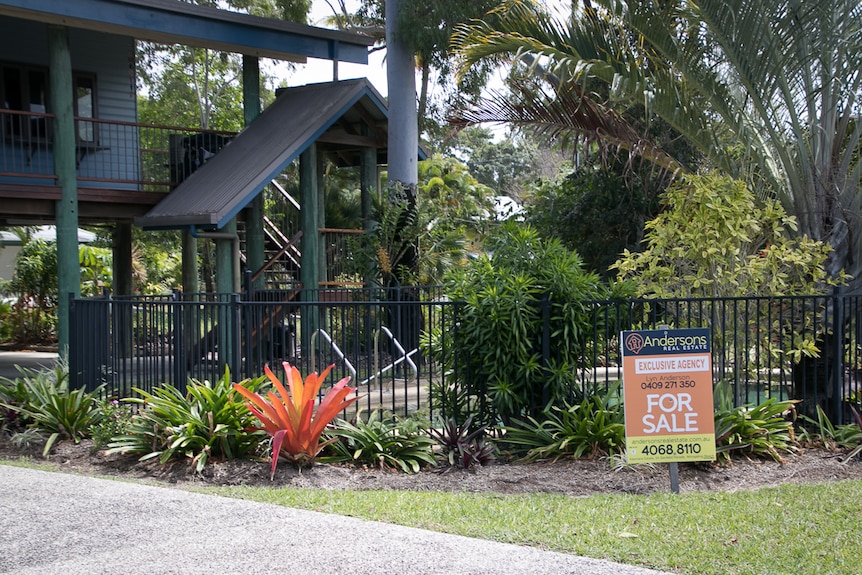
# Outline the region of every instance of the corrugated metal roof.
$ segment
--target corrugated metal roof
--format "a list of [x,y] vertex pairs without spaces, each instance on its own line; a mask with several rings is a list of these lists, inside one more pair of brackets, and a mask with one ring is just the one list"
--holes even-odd
[[255,56],[302,62],[309,57],[367,64],[367,50],[374,40],[368,36],[260,17],[174,0],[0,0],[0,14],[44,22],[131,36],[137,39],[165,43],[204,47]]
[[366,79],[360,79],[311,85],[282,90],[276,100],[252,123],[211,159],[195,171],[143,217],[136,218],[135,224],[144,228],[222,227],[243,208],[276,176],[315,141],[319,141],[322,151],[345,163],[354,163],[360,149],[367,146],[385,150],[387,110],[381,96]]

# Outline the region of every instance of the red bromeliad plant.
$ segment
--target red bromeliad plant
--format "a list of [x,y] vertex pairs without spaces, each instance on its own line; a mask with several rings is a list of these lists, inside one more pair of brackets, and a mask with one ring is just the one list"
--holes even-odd
[[343,378],[329,390],[315,411],[315,402],[322,383],[334,365],[330,365],[319,375],[315,373],[309,374],[304,383],[298,369],[284,361],[289,392],[267,365],[264,370],[277,392],[268,392],[265,397],[235,383],[234,388],[249,401],[247,407],[263,424],[262,428],[273,438],[271,479],[274,475],[279,455],[282,450],[294,461],[300,464],[310,463],[327,443],[321,443],[320,438],[326,426],[343,410],[359,398],[344,399],[356,389],[348,387],[349,377]]

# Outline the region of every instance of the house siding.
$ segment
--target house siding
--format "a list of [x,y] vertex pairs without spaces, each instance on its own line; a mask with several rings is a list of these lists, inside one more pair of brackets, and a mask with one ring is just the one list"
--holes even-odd
[[[86,30],[69,29],[69,38],[72,66],[74,73],[93,75],[96,83],[95,116],[100,119],[135,123],[137,114],[135,88],[135,43],[133,38]],[[79,183],[88,187],[103,187],[137,189],[137,184],[121,184],[101,182],[97,180],[116,178],[116,173],[123,174],[122,179],[139,180],[137,131],[128,127],[118,128],[108,125],[100,125],[96,148],[79,154]],[[49,62],[47,24],[0,16],[0,59],[4,62],[47,67]],[[4,147],[4,157],[13,159],[14,165],[4,165],[4,171],[26,171],[32,174],[53,174],[52,151],[46,147],[30,154],[28,159],[18,150],[8,150],[8,142]],[[15,158],[29,162],[27,166],[16,166]],[[108,165],[112,173],[105,173]]]
[[[97,86],[97,114],[98,118],[132,122],[136,121],[135,74],[135,44],[133,38],[84,30],[70,29],[69,37],[73,71],[81,73],[95,74]],[[41,23],[0,16],[0,61],[47,67],[49,60],[47,33],[47,26]]]

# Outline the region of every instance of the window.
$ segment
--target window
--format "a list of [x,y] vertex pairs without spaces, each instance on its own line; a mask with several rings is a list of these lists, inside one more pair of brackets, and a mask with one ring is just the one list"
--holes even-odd
[[[79,118],[95,118],[95,81],[93,77],[78,75],[74,75],[75,89],[75,115]],[[80,119],[77,124],[78,136],[78,141],[86,143],[95,143],[96,139],[95,135],[96,127],[93,122],[86,122]]]
[[[0,99],[5,109],[37,113],[49,113],[49,99],[48,70],[44,68],[24,66],[15,64],[0,64]],[[96,84],[94,75],[75,72],[73,76],[74,86],[74,115],[79,118],[96,118]],[[4,120],[4,131],[21,138],[32,139],[48,139],[50,126],[47,118],[36,116],[26,119],[15,116]],[[80,143],[97,143],[97,127],[94,122],[77,121],[77,138]]]

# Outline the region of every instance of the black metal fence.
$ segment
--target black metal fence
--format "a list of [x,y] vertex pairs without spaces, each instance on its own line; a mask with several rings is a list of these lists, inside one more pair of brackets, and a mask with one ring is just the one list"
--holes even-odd
[[[348,375],[359,389],[362,409],[382,408],[402,415],[423,409],[431,416],[442,407],[434,401],[434,390],[471,386],[469,393],[477,393],[461,362],[451,359],[464,352],[458,329],[463,303],[446,301],[438,291],[426,288],[265,291],[243,298],[238,294],[173,294],[162,297],[110,297],[72,300],[70,312],[72,329],[69,356],[73,386],[92,388],[104,383],[109,394],[124,397],[166,382],[183,389],[189,378],[211,381],[221,377],[227,364],[235,380],[261,375],[268,364],[280,377],[283,360],[297,366],[303,374],[336,364],[327,382],[333,383]],[[578,361],[569,378],[572,398],[621,379],[619,333],[631,329],[709,327],[712,333],[714,383],[728,385],[737,405],[759,403],[768,398],[799,399],[801,412],[813,416],[819,404],[835,422],[848,420],[849,406],[862,402],[862,297],[837,294],[807,297],[595,301],[587,304],[592,332],[579,340]],[[546,321],[540,337],[543,362],[559,347]],[[455,353],[423,354],[421,342],[434,334],[436,344]],[[537,382],[536,404],[542,402],[541,382]]]
[[735,405],[757,404],[769,398],[799,400],[798,413],[816,418],[816,406],[821,406],[834,422],[849,421],[851,405],[858,410],[862,404],[862,297],[843,295],[837,290],[831,295],[786,297],[636,300],[592,303],[592,345],[585,346],[578,374],[579,384],[584,388],[621,377],[619,335],[622,330],[641,329],[707,327],[712,332],[713,382],[729,386]]
[[189,378],[213,381],[223,375],[227,364],[234,380],[263,375],[265,365],[283,378],[282,362],[289,362],[305,374],[335,365],[327,380],[331,384],[348,375],[362,397],[358,406],[368,410],[382,408],[401,415],[429,408],[427,389],[433,383],[443,382],[448,374],[419,351],[419,339],[424,330],[452,331],[445,323],[454,316],[441,310],[458,305],[440,300],[433,288],[413,288],[405,289],[341,289],[261,291],[244,300],[237,294],[185,294],[178,292],[162,297],[137,298],[110,296],[72,300],[70,310],[72,330],[69,353],[71,385],[91,389],[104,384],[107,393],[119,397],[133,396],[135,387],[148,392],[163,382],[184,389]]

